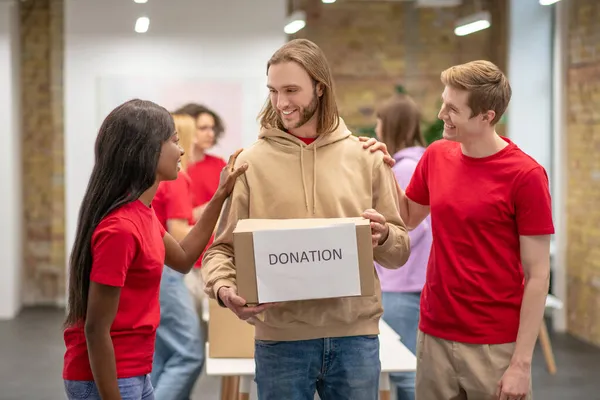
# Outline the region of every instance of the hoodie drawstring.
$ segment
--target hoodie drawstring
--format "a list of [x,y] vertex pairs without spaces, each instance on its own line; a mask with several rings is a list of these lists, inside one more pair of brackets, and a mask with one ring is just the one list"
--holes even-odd
[[[305,208],[307,213],[311,212],[309,205],[309,195],[304,168],[304,153],[306,145],[300,139],[296,140],[291,139],[294,135],[284,130],[274,127],[270,127],[262,126],[259,135],[259,140],[263,140],[270,142],[279,143],[284,151],[290,154],[297,154],[295,146],[300,147],[300,163],[305,204]],[[312,211],[312,215],[316,215],[317,189],[317,149],[348,138],[352,135],[345,125],[344,121],[340,118],[336,129],[332,132],[321,135],[312,143],[308,146],[313,146],[313,177],[312,196],[313,202]],[[352,140],[358,141],[358,137]],[[293,144],[289,144],[291,140]]]
[[[317,151],[316,146],[313,146],[313,186],[312,191],[313,207],[312,214],[315,215],[316,213],[316,191],[317,169]],[[309,211],[309,208],[307,188],[305,177],[304,168],[304,146],[300,146],[300,159],[302,179],[303,188],[305,199],[305,203],[306,211]]]
[[316,213],[316,200],[317,170],[317,151],[316,146],[313,146],[313,155],[314,153],[313,162],[313,215],[317,214]]
[[304,147],[300,145],[300,161],[301,167],[302,181],[305,199],[305,203],[306,211],[308,211],[309,210],[308,205],[308,200],[306,186],[304,171],[304,159],[303,155],[304,151]]

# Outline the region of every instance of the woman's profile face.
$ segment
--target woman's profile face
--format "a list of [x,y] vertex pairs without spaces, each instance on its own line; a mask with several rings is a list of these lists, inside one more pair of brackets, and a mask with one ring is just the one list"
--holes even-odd
[[163,143],[160,154],[156,172],[158,181],[171,180],[176,179],[181,166],[181,157],[184,153],[184,151],[179,145],[178,133],[174,133],[169,140]]

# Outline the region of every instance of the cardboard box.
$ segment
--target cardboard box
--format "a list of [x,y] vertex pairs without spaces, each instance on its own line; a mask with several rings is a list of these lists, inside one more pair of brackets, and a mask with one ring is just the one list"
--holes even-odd
[[208,326],[209,358],[254,358],[254,326],[238,318],[230,309],[219,306],[216,300],[209,299],[209,313]]
[[238,292],[249,304],[355,296],[374,296],[374,271],[370,221],[360,217],[354,218],[309,219],[247,219],[239,220],[233,235]]

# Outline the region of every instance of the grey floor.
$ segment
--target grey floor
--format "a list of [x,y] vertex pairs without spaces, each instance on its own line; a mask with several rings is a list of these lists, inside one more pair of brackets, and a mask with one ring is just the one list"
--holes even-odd
[[[29,309],[22,312],[19,317],[11,321],[0,321],[0,400],[60,400],[64,398],[61,375],[64,347],[62,339],[61,324],[64,315],[62,310],[50,309]],[[590,346],[567,335],[553,334],[552,341],[559,371],[554,377],[547,374],[540,351],[536,349],[533,373],[534,392],[536,400],[600,400],[600,349]],[[195,387],[193,400],[219,399],[220,382],[213,377],[202,376]]]

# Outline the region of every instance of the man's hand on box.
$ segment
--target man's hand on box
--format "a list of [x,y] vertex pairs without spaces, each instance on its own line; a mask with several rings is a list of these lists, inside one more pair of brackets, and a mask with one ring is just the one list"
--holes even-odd
[[234,289],[227,287],[221,287],[218,292],[218,295],[222,302],[242,320],[246,320],[260,313],[274,305],[276,303],[263,304],[256,306],[246,306],[246,301],[242,297],[238,296]]
[[383,244],[387,240],[389,233],[389,227],[384,216],[375,210],[373,209],[366,209],[363,214],[363,218],[368,219],[371,221],[372,244],[374,248]]

